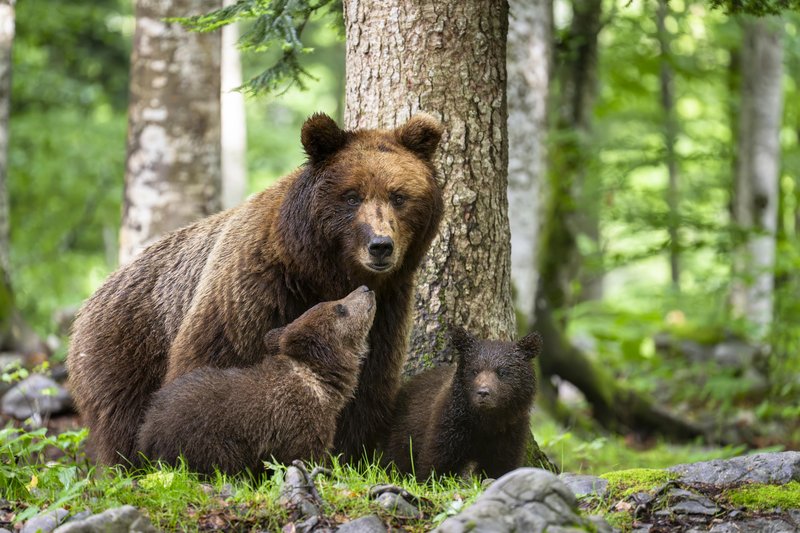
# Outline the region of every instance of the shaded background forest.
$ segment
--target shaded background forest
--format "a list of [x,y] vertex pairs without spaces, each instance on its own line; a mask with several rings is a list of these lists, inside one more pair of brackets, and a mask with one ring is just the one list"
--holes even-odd
[[[535,435],[558,461],[575,461],[573,468],[585,467],[603,448],[610,463],[622,462],[615,448],[653,449],[657,437],[727,445],[726,454],[750,447],[797,448],[800,443],[800,238],[800,98],[797,82],[800,71],[800,17],[790,12],[768,22],[782,34],[783,59],[777,228],[772,315],[766,327],[736,313],[730,299],[736,285],[754,273],[741,274],[733,267],[750,235],[733,218],[738,128],[744,68],[741,59],[744,39],[742,19],[711,8],[707,2],[671,1],[667,8],[654,2],[557,1],[552,6],[553,27],[541,60],[552,55],[545,142],[547,156],[540,177],[540,244],[530,245],[553,324],[568,334],[563,346],[550,345],[553,352],[578,353],[589,363],[594,382],[569,384],[557,367],[546,368]],[[33,329],[49,342],[57,360],[66,353],[66,337],[57,316],[77,306],[116,268],[125,164],[130,58],[134,23],[131,2],[110,0],[59,5],[57,10],[44,0],[27,0],[16,7],[7,188],[10,205],[10,271],[16,306]],[[305,117],[321,110],[342,121],[344,92],[344,45],[338,27],[327,18],[312,19],[303,32],[304,44],[314,49],[300,58],[309,75],[303,91],[298,87],[246,100],[248,193],[259,191],[303,162],[298,132]],[[676,419],[620,417],[633,396],[647,400],[647,412],[667,409]],[[245,79],[258,74],[280,53],[242,55]],[[596,34],[596,68],[575,62]],[[565,239],[558,240],[559,223],[577,214],[581,214]],[[533,309],[519,308],[520,329],[534,322]],[[675,420],[685,421],[699,431],[671,431]],[[568,67],[588,76],[577,87]],[[669,449],[662,460],[675,462],[676,450]],[[580,114],[569,116],[580,93]],[[665,75],[673,97],[664,100]],[[516,3],[511,17],[523,18]]]

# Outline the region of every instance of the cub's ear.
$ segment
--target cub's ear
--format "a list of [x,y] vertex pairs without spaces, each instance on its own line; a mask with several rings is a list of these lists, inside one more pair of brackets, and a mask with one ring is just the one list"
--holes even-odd
[[305,151],[311,162],[319,162],[333,154],[342,148],[345,144],[347,140],[347,134],[336,124],[334,120],[324,113],[315,113],[304,122],[301,131],[301,141]]
[[429,160],[431,159],[441,139],[443,131],[443,126],[436,118],[424,113],[420,113],[411,117],[406,123],[395,130],[396,139],[402,145],[424,159]]
[[475,340],[463,327],[450,325],[448,328],[448,333],[451,345],[462,355],[470,351],[473,346],[474,346]]
[[533,332],[520,339],[516,344],[526,359],[533,359],[541,353],[543,342],[541,335],[537,332]]
[[274,356],[279,354],[280,350],[280,339],[285,330],[285,327],[279,327],[269,331],[264,337],[265,351],[265,356]]

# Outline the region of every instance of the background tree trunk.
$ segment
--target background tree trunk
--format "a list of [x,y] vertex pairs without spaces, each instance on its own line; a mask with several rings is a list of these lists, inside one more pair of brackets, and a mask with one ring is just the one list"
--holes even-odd
[[12,86],[11,82],[12,68],[12,52],[15,29],[15,0],[0,0],[0,266],[3,276],[7,280],[10,262],[9,258],[10,242],[8,193],[7,184],[10,104]]
[[556,77],[559,85],[558,100],[553,105],[558,117],[552,151],[550,174],[553,178],[552,188],[557,212],[549,214],[561,219],[560,226],[554,235],[559,241],[558,253],[548,252],[558,264],[556,279],[565,298],[563,302],[550,301],[555,309],[565,308],[576,302],[602,298],[602,278],[599,218],[599,182],[586,178],[591,175],[592,158],[590,149],[593,111],[597,93],[598,38],[601,28],[602,0],[572,0],[573,18],[556,55]]
[[546,140],[548,123],[547,103],[549,95],[552,31],[552,0],[523,1],[513,0],[509,3],[510,10],[507,57],[508,87],[509,184],[508,191],[511,240],[511,270],[518,321],[518,331],[527,331],[534,321],[534,305],[538,275],[537,261],[540,250],[539,239],[548,187],[546,157]]
[[127,262],[143,248],[165,233],[220,210],[220,32],[202,33],[189,32],[176,23],[165,22],[164,18],[196,15],[220,8],[222,0],[140,0],[135,4],[136,25],[132,57],[128,139],[122,226],[120,236],[120,264]]
[[348,128],[393,127],[420,109],[441,118],[446,127],[437,163],[446,202],[441,229],[419,271],[410,354],[406,370],[413,372],[433,362],[450,362],[444,341],[445,325],[450,322],[462,325],[476,335],[507,340],[515,333],[510,284],[510,258],[506,192],[507,182],[506,41],[508,18],[507,3],[494,0],[450,0],[434,2],[405,2],[398,0],[349,0],[345,2],[347,45],[345,124]]
[[660,53],[660,88],[661,104],[664,121],[664,137],[665,157],[668,175],[667,203],[668,207],[669,258],[671,279],[674,289],[680,290],[680,275],[679,208],[679,176],[677,155],[675,149],[678,132],[678,124],[674,107],[674,74],[671,62],[672,58],[670,50],[670,37],[665,25],[665,20],[669,13],[668,0],[658,0],[657,17],[657,28]]
[[[226,209],[241,204],[247,193],[247,166],[246,162],[247,140],[247,130],[244,93],[235,90],[242,85],[242,77],[241,56],[237,44],[239,37],[239,28],[237,22],[222,27],[221,84],[221,143],[222,207]],[[235,0],[225,0],[224,5],[231,5]]]
[[10,274],[10,229],[8,191],[7,185],[10,107],[12,87],[12,52],[15,33],[15,0],[0,0],[0,349],[19,351],[25,353],[45,353],[47,349],[43,342],[22,317],[16,305]]
[[741,54],[741,101],[739,111],[737,159],[733,208],[734,222],[745,235],[743,244],[735,251],[734,268],[737,276],[732,295],[732,301],[736,313],[748,319],[755,327],[757,336],[762,337],[768,333],[772,320],[777,218],[780,157],[779,135],[782,113],[783,43],[781,22],[773,18],[746,18],[741,21],[744,32]]

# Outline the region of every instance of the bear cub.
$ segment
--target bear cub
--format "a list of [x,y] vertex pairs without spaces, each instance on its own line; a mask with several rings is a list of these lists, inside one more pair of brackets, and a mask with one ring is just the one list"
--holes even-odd
[[253,367],[223,369],[208,367],[197,369],[175,380],[155,394],[138,437],[138,449],[151,460],[159,459],[174,464],[181,453],[192,470],[212,474],[215,468],[231,475],[249,468],[254,473],[263,470],[263,461],[273,459],[286,464],[296,459],[307,460],[320,458],[332,448],[339,413],[354,394],[362,360],[367,352],[367,337],[375,316],[376,302],[374,292],[362,286],[341,300],[319,303],[291,323],[268,334],[267,345],[277,343],[276,353]]
[[536,390],[535,375],[530,361],[540,353],[542,341],[538,333],[532,333],[517,342],[506,342],[476,339],[461,328],[450,328],[450,342],[458,357],[456,365],[430,369],[410,379],[401,389],[396,402],[393,424],[384,455],[385,459],[394,463],[402,473],[415,473],[418,480],[425,480],[433,473],[438,475],[451,474],[465,476],[476,474],[496,478],[520,466],[522,462],[529,433],[529,413]]

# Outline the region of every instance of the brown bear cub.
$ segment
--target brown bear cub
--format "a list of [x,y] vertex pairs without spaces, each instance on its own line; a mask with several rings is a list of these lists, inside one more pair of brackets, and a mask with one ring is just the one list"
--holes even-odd
[[529,413],[534,397],[536,386],[531,361],[541,351],[541,338],[538,333],[532,333],[517,342],[506,342],[476,339],[461,328],[450,328],[451,343],[458,356],[457,365],[430,369],[412,378],[402,387],[396,402],[394,422],[383,458],[394,463],[402,473],[414,473],[419,480],[427,479],[432,473],[462,475],[481,474],[495,478],[521,466],[529,433]]
[[183,375],[156,393],[139,434],[138,447],[151,460],[160,459],[174,464],[181,453],[191,469],[209,474],[215,469],[232,474],[248,469],[252,472],[263,470],[263,461],[273,459],[286,464],[296,459],[307,460],[323,457],[332,447],[338,417],[346,402],[352,398],[358,379],[360,363],[367,351],[367,336],[375,315],[375,293],[361,286],[342,300],[319,303],[287,326],[277,331],[278,339],[277,354],[252,367],[223,369],[204,367]]

